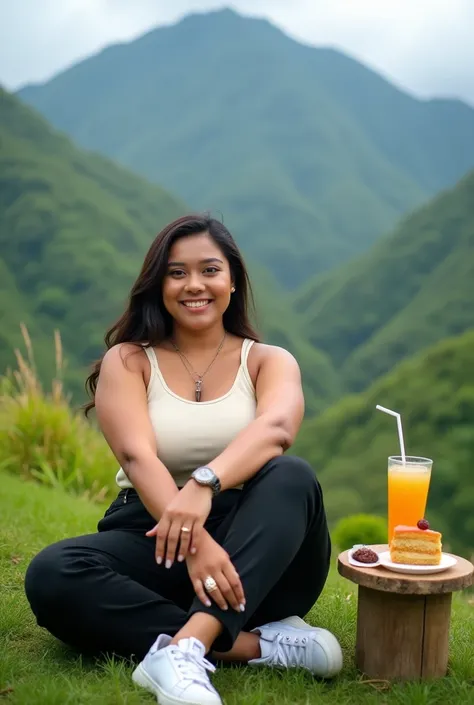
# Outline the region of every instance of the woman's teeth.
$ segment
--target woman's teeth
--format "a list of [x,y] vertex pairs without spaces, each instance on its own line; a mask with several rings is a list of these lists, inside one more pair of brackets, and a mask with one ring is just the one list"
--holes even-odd
[[199,300],[201,301],[183,302],[185,306],[195,308],[201,307],[207,305],[209,302],[209,300]]

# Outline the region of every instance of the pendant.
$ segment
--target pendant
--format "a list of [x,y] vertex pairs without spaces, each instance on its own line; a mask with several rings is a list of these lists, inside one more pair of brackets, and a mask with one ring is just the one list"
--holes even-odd
[[195,388],[195,400],[198,402],[200,402],[201,398],[201,394],[202,380],[201,381],[200,379],[196,381]]

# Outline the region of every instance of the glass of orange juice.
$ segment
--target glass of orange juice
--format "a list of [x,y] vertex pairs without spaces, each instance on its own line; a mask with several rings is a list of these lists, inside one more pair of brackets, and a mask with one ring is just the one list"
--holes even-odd
[[391,456],[388,460],[388,541],[392,539],[394,527],[400,525],[416,526],[417,522],[424,517],[429,489],[433,461],[427,458],[412,456],[406,456],[404,465],[402,456]]

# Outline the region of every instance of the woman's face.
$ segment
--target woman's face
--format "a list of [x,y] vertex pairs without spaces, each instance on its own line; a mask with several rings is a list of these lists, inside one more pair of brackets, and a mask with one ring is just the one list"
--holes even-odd
[[207,233],[183,237],[175,241],[170,250],[168,262],[168,270],[163,282],[163,299],[165,307],[178,325],[184,328],[198,330],[209,328],[222,321],[222,317],[230,302],[232,283],[229,263],[220,249]]

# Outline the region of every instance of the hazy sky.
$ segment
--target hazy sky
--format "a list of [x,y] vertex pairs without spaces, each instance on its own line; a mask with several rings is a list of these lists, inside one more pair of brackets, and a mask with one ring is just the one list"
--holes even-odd
[[131,39],[158,25],[171,23],[190,11],[202,11],[230,5],[242,13],[267,17],[293,37],[311,44],[335,46],[362,60],[405,89],[422,96],[438,95],[462,98],[474,105],[474,0],[234,0],[230,2],[190,0],[0,0],[0,81],[7,89],[15,89],[25,83],[44,80],[60,70],[111,43]]

